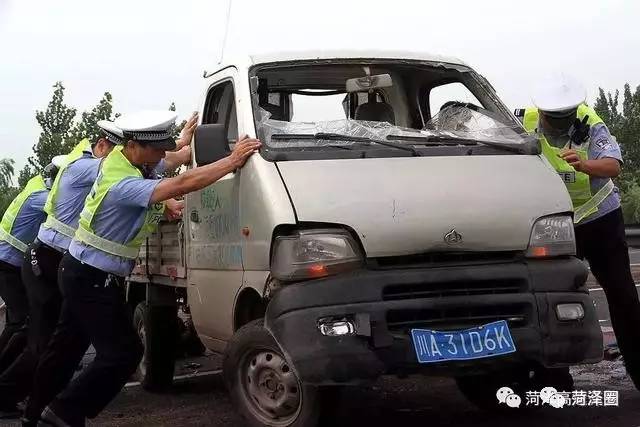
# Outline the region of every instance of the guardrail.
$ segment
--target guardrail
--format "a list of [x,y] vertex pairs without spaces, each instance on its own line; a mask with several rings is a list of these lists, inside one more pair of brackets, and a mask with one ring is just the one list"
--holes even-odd
[[628,246],[640,248],[640,225],[630,225],[625,227],[626,238]]

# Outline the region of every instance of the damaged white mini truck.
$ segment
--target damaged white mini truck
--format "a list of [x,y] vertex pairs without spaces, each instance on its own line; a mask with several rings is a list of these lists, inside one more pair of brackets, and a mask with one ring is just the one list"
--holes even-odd
[[389,375],[451,376],[470,400],[483,407],[498,404],[494,394],[501,385],[527,391],[550,385],[562,390],[571,386],[569,365],[598,362],[602,356],[602,338],[593,303],[585,286],[588,270],[576,257],[571,202],[562,180],[541,155],[537,138],[527,135],[484,77],[458,59],[404,52],[340,51],[247,56],[205,74],[199,124],[193,142],[193,166],[205,165],[226,156],[240,134],[256,135],[264,146],[244,167],[203,190],[187,195],[183,221],[163,224],[149,240],[128,283],[128,299],[136,311],[135,322],[147,349],[140,375],[146,388],[164,387],[172,381],[181,312],[206,348],[224,354],[223,374],[236,408],[250,426],[315,426],[323,409],[324,396]]

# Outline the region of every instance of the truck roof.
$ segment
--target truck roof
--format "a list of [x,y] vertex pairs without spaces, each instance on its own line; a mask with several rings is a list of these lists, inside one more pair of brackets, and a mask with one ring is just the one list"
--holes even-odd
[[396,50],[348,50],[308,50],[292,51],[272,52],[256,54],[238,55],[232,57],[223,63],[219,63],[207,70],[206,74],[211,74],[221,69],[232,65],[243,68],[248,68],[254,65],[267,63],[280,62],[286,62],[300,60],[312,60],[317,59],[321,60],[340,59],[399,59],[447,63],[448,64],[459,65],[469,67],[466,63],[457,58],[423,52]]

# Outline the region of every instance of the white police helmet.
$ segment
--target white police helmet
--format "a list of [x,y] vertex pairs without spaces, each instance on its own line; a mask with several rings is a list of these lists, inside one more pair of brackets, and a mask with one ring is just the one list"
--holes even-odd
[[115,120],[114,124],[122,131],[123,135],[124,141],[132,140],[165,150],[174,150],[176,146],[175,140],[172,135],[174,129],[177,116],[174,112],[168,111],[142,111],[136,113],[126,114]]
[[107,140],[114,144],[118,145],[123,143],[123,134],[122,130],[117,127],[114,122],[107,120],[101,120],[96,123],[101,130]]
[[544,77],[534,88],[532,99],[533,104],[541,111],[552,115],[565,112],[573,111],[586,100],[586,89],[580,82],[571,76],[563,73],[554,73]]

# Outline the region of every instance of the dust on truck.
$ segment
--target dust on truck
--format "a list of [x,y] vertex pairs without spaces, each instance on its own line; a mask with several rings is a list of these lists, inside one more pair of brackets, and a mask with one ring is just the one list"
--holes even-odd
[[173,375],[175,328],[176,311],[188,314],[201,342],[210,350],[224,354],[223,373],[235,405],[250,426],[314,426],[321,412],[324,395],[338,387],[368,383],[383,375],[442,375],[454,377],[463,393],[478,406],[493,406],[497,387],[508,385],[520,391],[543,386],[570,387],[569,365],[598,362],[602,356],[602,338],[593,303],[586,288],[587,269],[575,256],[571,201],[560,178],[541,155],[537,138],[528,136],[485,78],[457,59],[416,53],[359,51],[289,53],[243,57],[206,74],[198,127],[193,142],[193,165],[205,165],[225,156],[242,133],[260,137],[264,147],[240,169],[205,189],[188,195],[182,222],[162,224],[143,249],[128,288],[131,303],[144,312],[136,321],[146,345],[143,383],[151,388],[170,384]]

